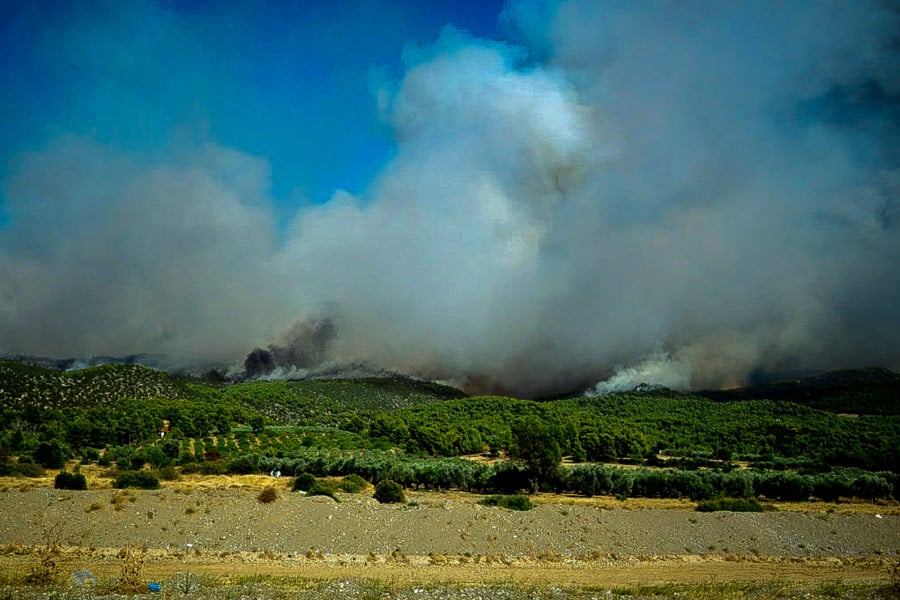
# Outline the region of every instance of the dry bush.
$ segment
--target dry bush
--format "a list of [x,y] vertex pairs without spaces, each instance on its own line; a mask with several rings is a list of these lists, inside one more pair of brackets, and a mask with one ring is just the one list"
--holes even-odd
[[402,552],[400,548],[395,548],[390,555],[390,560],[401,563],[409,563],[410,559]]
[[257,497],[258,501],[265,504],[274,502],[278,497],[278,492],[274,486],[267,486],[261,491]]
[[40,530],[42,543],[37,548],[35,553],[38,563],[30,567],[24,582],[29,585],[47,586],[56,583],[62,569],[60,558],[63,542],[62,532],[65,522],[60,520],[50,521],[45,514],[39,513],[34,515],[31,522],[33,526]]
[[538,559],[543,562],[547,562],[556,563],[560,562],[564,559],[562,555],[552,550],[546,550],[538,555]]
[[113,492],[110,498],[110,503],[113,507],[115,511],[123,510],[125,501],[136,502],[136,497],[126,490],[118,490]]
[[900,559],[898,559],[889,567],[890,569],[891,589],[893,593],[900,597]]
[[116,591],[123,593],[136,593],[145,589],[145,585],[143,581],[143,576],[146,548],[137,549],[130,546],[126,546],[119,551],[118,556],[121,560],[121,569],[119,578],[116,584]]

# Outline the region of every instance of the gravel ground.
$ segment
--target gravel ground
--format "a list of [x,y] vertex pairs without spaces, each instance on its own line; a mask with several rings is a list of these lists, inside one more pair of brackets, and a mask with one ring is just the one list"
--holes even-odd
[[[885,569],[900,556],[900,516],[894,506],[884,508],[892,514],[826,512],[700,513],[685,510],[609,508],[611,502],[541,502],[533,511],[517,512],[481,506],[470,496],[412,494],[413,505],[380,505],[367,494],[340,494],[340,502],[288,492],[282,479],[278,500],[264,505],[257,498],[261,486],[273,482],[261,477],[251,485],[203,486],[185,483],[155,491],[96,489],[79,492],[17,486],[0,487],[0,572],[25,574],[36,561],[35,547],[51,539],[67,547],[60,562],[66,572],[89,566],[102,584],[94,590],[67,583],[48,589],[0,584],[0,599],[112,600],[166,598],[266,600],[298,599],[503,600],[636,600],[737,598],[876,599],[896,597]],[[127,546],[145,548],[145,575],[162,583],[163,594],[123,594],[113,587],[123,566],[117,550]]]
[[549,561],[582,558],[611,558],[684,555],[729,555],[767,557],[841,557],[894,556],[900,553],[900,515],[774,512],[760,513],[699,513],[686,511],[605,509],[587,505],[539,504],[533,511],[519,512],[477,505],[470,500],[436,499],[421,494],[417,506],[381,505],[365,494],[342,494],[340,504],[326,497],[309,497],[283,491],[273,504],[259,503],[255,489],[123,491],[106,489],[75,492],[41,488],[30,490],[8,489],[0,493],[0,545],[34,545],[42,543],[42,529],[33,522],[36,515],[47,524],[60,522],[59,538],[64,544],[93,548],[119,548],[129,545],[196,555],[245,552],[282,554],[291,556],[348,555],[371,561],[400,556],[430,557],[433,562],[441,556],[480,558],[538,558]]

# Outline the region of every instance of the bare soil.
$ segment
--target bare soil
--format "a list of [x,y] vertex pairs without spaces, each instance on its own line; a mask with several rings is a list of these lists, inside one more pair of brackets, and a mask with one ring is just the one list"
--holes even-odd
[[[258,575],[325,579],[362,577],[398,582],[440,582],[586,586],[715,581],[887,581],[889,565],[900,557],[900,509],[895,505],[794,505],[804,510],[757,513],[697,513],[689,502],[646,502],[539,495],[536,509],[522,513],[478,505],[476,495],[412,493],[406,505],[381,505],[368,493],[339,495],[339,501],[289,492],[288,480],[250,476],[241,478],[187,479],[154,491],[104,489],[102,480],[79,492],[17,485],[0,486],[0,572],[21,572],[34,558],[34,547],[46,544],[50,524],[55,541],[66,547],[63,560],[69,569],[89,568],[100,577],[118,571],[117,551],[124,547],[146,548],[146,574],[160,578],[184,571],[227,577]],[[264,485],[276,485],[279,495],[273,503],[262,503],[256,498]]]

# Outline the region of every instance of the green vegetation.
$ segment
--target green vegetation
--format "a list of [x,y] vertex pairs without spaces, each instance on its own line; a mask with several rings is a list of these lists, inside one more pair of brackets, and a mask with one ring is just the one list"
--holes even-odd
[[525,511],[533,509],[534,505],[527,496],[519,494],[514,495],[492,495],[485,497],[478,503],[487,506],[496,506],[510,510]]
[[311,473],[303,473],[294,479],[292,486],[292,491],[302,491],[307,492],[317,485],[317,479]]
[[720,498],[718,499],[701,501],[697,507],[697,511],[702,512],[728,511],[735,512],[763,512],[764,508],[757,500],[750,498]]
[[60,471],[56,476],[54,480],[54,489],[81,490],[87,490],[87,481],[85,476],[80,473],[71,473],[64,471]]
[[559,479],[560,463],[563,455],[558,442],[559,432],[545,422],[534,417],[530,417],[516,424],[513,433],[513,444],[510,450],[510,455],[524,462],[531,477],[531,491],[537,492],[542,483],[553,482]]
[[[229,385],[173,377],[155,370],[129,365],[111,365],[67,373],[11,362],[0,362],[0,475],[37,476],[46,468],[59,469],[72,459],[117,469],[127,480],[131,471],[171,480],[181,473],[236,474],[280,472],[286,476],[343,477],[341,484],[316,480],[319,490],[357,493],[371,481],[393,480],[402,487],[428,490],[459,489],[499,495],[545,490],[625,497],[683,497],[698,501],[725,497],[791,500],[857,498],[872,500],[897,497],[900,465],[900,419],[883,400],[900,376],[884,370],[839,373],[803,385],[827,398],[832,410],[818,410],[813,398],[803,402],[738,396],[709,398],[668,392],[629,393],[541,402],[502,397],[470,397],[452,388],[400,378],[290,382],[257,382]],[[842,415],[867,400],[877,399],[883,414]],[[476,453],[501,459],[488,465],[459,457]],[[642,468],[620,468],[610,463],[625,463]],[[577,464],[562,467],[563,456]]]
[[378,502],[383,504],[390,503],[402,503],[406,502],[403,486],[391,480],[387,479],[378,483],[375,490],[374,497]]
[[343,477],[337,485],[338,488],[341,489],[347,493],[359,493],[369,484],[361,477],[355,473]]
[[160,481],[158,477],[148,471],[127,471],[117,476],[114,481],[114,487],[119,489],[128,488],[151,489],[158,489],[160,486]]

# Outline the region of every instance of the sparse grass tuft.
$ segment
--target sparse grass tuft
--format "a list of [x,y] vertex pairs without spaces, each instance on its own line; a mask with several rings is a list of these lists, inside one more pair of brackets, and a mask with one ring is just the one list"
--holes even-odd
[[115,511],[121,511],[124,507],[126,502],[136,502],[136,497],[127,490],[114,491],[110,498],[110,503],[113,507]]

